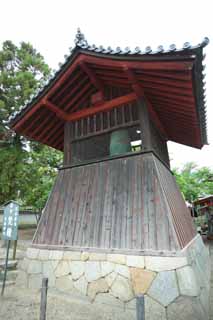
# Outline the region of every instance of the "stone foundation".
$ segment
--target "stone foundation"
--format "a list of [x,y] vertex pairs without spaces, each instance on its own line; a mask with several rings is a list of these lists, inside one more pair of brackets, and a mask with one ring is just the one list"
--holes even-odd
[[49,277],[49,287],[57,289],[71,295],[73,298],[82,299],[91,303],[107,305],[111,307],[116,307],[120,310],[131,311],[131,319],[136,319],[135,306],[135,296],[139,294],[145,294],[145,320],[178,320],[185,319],[189,320],[194,319],[201,320],[208,319],[210,279],[210,263],[209,254],[199,235],[190,243],[190,245],[175,256],[138,256],[119,254],[48,250],[32,248],[28,249],[26,255],[20,267],[21,270],[17,281],[20,284],[33,289],[38,289],[41,285],[41,280],[43,276]]

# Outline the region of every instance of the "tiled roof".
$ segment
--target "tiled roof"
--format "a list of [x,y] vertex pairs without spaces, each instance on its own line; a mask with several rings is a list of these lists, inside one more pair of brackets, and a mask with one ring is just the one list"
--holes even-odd
[[109,57],[119,59],[131,59],[142,60],[146,59],[148,60],[157,59],[161,60],[179,58],[184,55],[191,56],[195,55],[197,61],[195,65],[196,71],[196,79],[198,91],[196,95],[197,105],[201,128],[202,138],[204,144],[207,143],[206,131],[205,90],[205,84],[204,79],[205,75],[203,72],[205,68],[203,64],[204,57],[202,49],[209,43],[209,38],[204,38],[202,42],[193,46],[189,42],[185,42],[181,48],[177,48],[175,44],[171,44],[166,50],[161,44],[155,50],[148,46],[143,49],[137,47],[133,50],[128,47],[124,49],[118,47],[114,49],[110,47],[104,48],[103,46],[89,45],[83,34],[81,32],[78,28],[75,40],[75,47],[70,49],[70,54],[65,56],[65,60],[63,63],[59,63],[59,69],[51,76],[42,89],[37,92],[19,111],[14,113],[9,119],[9,125],[13,126],[30,108],[35,103],[40,99],[57,80],[60,76],[70,65],[78,52],[95,55],[101,57]]

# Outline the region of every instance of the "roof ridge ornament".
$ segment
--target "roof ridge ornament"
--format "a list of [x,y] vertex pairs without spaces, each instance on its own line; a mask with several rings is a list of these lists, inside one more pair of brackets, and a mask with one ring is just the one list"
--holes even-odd
[[79,27],[77,30],[77,31],[74,42],[75,42],[76,46],[82,47],[83,46],[88,46],[88,44],[87,40],[86,40],[84,35],[81,31]]

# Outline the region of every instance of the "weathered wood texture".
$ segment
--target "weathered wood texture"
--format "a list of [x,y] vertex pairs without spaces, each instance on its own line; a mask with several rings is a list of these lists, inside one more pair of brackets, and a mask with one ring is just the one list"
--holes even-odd
[[85,248],[96,248],[124,250],[165,250],[171,251],[183,248],[195,235],[190,215],[185,205],[174,178],[169,170],[151,153],[125,158],[121,158],[78,167],[60,170],[57,180],[41,219],[34,240],[33,244],[54,245]]

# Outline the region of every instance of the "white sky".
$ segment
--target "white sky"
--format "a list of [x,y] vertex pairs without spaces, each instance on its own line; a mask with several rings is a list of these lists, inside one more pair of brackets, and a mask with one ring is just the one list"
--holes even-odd
[[199,43],[205,36],[209,37],[210,42],[205,51],[207,56],[205,60],[206,68],[206,83],[208,130],[208,137],[209,145],[200,150],[169,142],[169,148],[172,166],[180,166],[187,161],[194,161],[200,166],[208,166],[213,168],[213,90],[210,86],[213,86],[213,24],[212,20],[213,4],[212,0],[181,0],[175,1],[159,0],[105,0],[59,0],[0,0],[0,43],[6,40],[11,40],[17,44],[22,41],[28,41],[44,56],[46,61],[53,69],[57,68],[59,62],[64,60],[63,56],[69,53],[68,47],[74,47],[74,39],[77,27],[80,27],[90,44],[116,47],[119,46],[123,48],[127,46],[133,48],[137,46],[144,48],[149,45],[154,48],[161,44],[166,47],[173,43],[180,47],[187,41],[193,44]]

